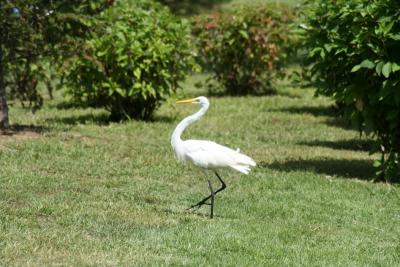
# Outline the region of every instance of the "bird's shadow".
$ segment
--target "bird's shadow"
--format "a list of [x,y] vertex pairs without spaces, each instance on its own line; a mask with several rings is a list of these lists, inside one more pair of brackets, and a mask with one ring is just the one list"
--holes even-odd
[[321,140],[307,141],[296,143],[299,145],[303,145],[315,147],[326,147],[339,150],[363,151],[365,151],[365,152],[370,150],[372,146],[372,140],[354,139],[350,139],[352,140],[341,140],[331,141]]
[[327,158],[320,159],[300,159],[296,160],[278,161],[270,163],[262,162],[258,165],[262,168],[268,168],[286,172],[297,171],[309,171],[323,174],[331,176],[337,176],[350,179],[356,179],[372,181],[374,177],[375,172],[373,167],[372,160],[366,160],[356,159],[350,160]]

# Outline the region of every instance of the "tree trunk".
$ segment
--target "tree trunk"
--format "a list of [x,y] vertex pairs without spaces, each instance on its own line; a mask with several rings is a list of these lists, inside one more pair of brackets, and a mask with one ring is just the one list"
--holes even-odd
[[9,128],[9,127],[8,107],[7,102],[5,89],[4,78],[3,57],[3,53],[2,46],[0,43],[0,130],[3,130]]

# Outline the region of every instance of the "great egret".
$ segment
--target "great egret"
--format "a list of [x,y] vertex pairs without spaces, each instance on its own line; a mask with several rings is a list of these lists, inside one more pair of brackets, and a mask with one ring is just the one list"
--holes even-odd
[[[175,153],[176,157],[179,161],[188,161],[201,168],[213,170],[215,174],[221,183],[221,187],[214,192],[211,181],[212,180],[207,180],[211,194],[189,208],[189,209],[198,208],[205,204],[211,205],[211,210],[210,217],[213,218],[214,202],[214,198],[217,193],[225,189],[226,185],[219,174],[217,173],[217,169],[221,168],[228,167],[245,174],[249,174],[250,168],[256,166],[255,161],[250,157],[239,152],[241,150],[234,150],[211,141],[205,140],[182,140],[181,135],[185,128],[199,119],[205,114],[209,107],[209,100],[205,97],[201,96],[194,98],[185,100],[177,101],[176,104],[200,104],[201,107],[199,111],[194,114],[187,117],[178,124],[173,133],[171,139],[171,144]],[[211,199],[211,203],[209,204],[205,202],[209,199]]]

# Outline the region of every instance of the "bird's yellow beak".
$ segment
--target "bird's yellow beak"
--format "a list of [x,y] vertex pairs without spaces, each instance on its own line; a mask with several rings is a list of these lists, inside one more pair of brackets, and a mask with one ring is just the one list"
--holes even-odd
[[192,103],[196,101],[196,98],[193,98],[189,99],[176,101],[176,104],[188,104]]

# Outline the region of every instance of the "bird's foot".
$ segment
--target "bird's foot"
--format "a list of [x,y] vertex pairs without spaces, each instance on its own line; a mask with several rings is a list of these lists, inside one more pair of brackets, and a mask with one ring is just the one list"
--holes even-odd
[[211,203],[204,202],[202,203],[198,203],[193,205],[186,209],[186,210],[190,211],[191,210],[196,210],[200,208],[201,206],[206,205],[211,205]]

